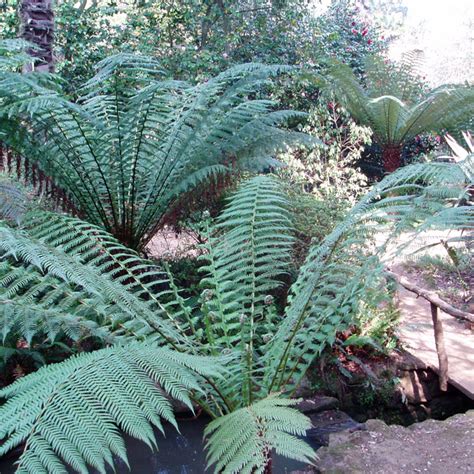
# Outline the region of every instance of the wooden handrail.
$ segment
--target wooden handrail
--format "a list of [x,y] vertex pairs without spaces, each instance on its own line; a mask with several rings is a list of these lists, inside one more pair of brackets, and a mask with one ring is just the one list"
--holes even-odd
[[465,320],[474,323],[474,314],[460,310],[452,306],[440,298],[435,292],[424,289],[417,286],[408,281],[406,278],[390,271],[386,271],[386,274],[397,281],[402,286],[408,290],[422,297],[439,308],[443,311],[451,316]]

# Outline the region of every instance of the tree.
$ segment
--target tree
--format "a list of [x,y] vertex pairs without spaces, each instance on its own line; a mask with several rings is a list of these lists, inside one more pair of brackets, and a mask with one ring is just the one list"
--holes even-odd
[[419,134],[425,132],[439,132],[445,130],[455,131],[469,123],[474,105],[474,87],[467,85],[447,85],[425,92],[418,88],[406,68],[398,69],[381,61],[373,61],[368,63],[365,76],[362,80],[358,79],[352,70],[345,65],[337,64],[331,69],[328,87],[332,88],[338,97],[356,121],[372,128],[374,141],[381,145],[383,166],[386,172],[392,172],[401,166],[401,155],[403,145]]
[[27,70],[32,70],[50,72],[54,71],[53,43],[54,37],[54,15],[52,5],[52,0],[21,0],[19,10],[21,24],[20,31],[21,37],[25,40],[31,43],[36,47],[31,48],[29,52],[35,60],[33,65],[27,65]]

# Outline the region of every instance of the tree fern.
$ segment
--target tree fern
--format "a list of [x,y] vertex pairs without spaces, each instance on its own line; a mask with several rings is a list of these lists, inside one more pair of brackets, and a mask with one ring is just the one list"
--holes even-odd
[[315,456],[314,451],[303,441],[297,436],[303,436],[311,426],[310,420],[299,412],[290,407],[298,403],[298,400],[283,399],[273,395],[249,406],[235,411],[210,423],[204,432],[208,438],[208,467],[215,464],[215,471],[227,474],[260,473],[268,472],[268,468],[271,463],[271,454],[273,450],[278,454],[310,464],[314,462]]
[[[402,232],[412,242],[433,229],[454,228],[473,231],[473,206],[466,205],[474,172],[472,156],[455,163],[433,163],[408,166],[388,176],[354,207],[345,220],[320,244],[314,244],[291,290],[285,314],[280,314],[272,302],[271,292],[278,284],[279,275],[286,271],[291,244],[291,230],[286,201],[275,180],[267,176],[255,178],[243,184],[230,201],[221,218],[209,230],[207,262],[200,305],[193,305],[182,297],[172,277],[121,244],[101,228],[74,218],[41,212],[26,214],[20,229],[3,224],[0,228],[0,243],[2,286],[0,297],[8,305],[30,305],[34,309],[65,314],[66,319],[80,316],[83,322],[96,322],[115,338],[114,343],[129,343],[67,361],[28,377],[0,393],[13,398],[0,411],[0,418],[5,412],[4,452],[30,436],[36,441],[27,444],[22,466],[34,472],[61,472],[57,454],[81,469],[87,463],[101,469],[109,462],[111,453],[124,452],[116,438],[104,438],[111,414],[101,412],[91,401],[97,424],[86,424],[96,443],[77,453],[68,443],[59,441],[53,445],[46,424],[38,439],[23,423],[30,423],[34,415],[23,415],[22,392],[29,398],[36,391],[49,399],[48,379],[76,411],[74,391],[62,390],[61,373],[71,374],[76,364],[84,364],[66,385],[78,383],[99,367],[103,376],[102,354],[110,354],[112,382],[129,377],[129,359],[122,363],[121,353],[133,354],[138,360],[143,349],[147,362],[151,352],[172,347],[182,353],[222,356],[227,370],[223,378],[200,372],[194,376],[202,392],[189,385],[193,399],[217,420],[208,429],[209,462],[225,472],[250,472],[264,469],[272,450],[304,460],[311,457],[309,449],[289,435],[303,434],[309,423],[286,407],[293,403],[273,396],[275,392],[292,393],[315,358],[334,341],[337,331],[350,326],[361,302],[378,285],[383,274],[382,258],[387,252],[387,242],[394,245]],[[128,396],[121,402],[135,413],[137,398]],[[18,417],[9,415],[15,399],[19,405]],[[99,401],[105,404],[115,394],[107,392]],[[179,367],[171,374],[181,380],[184,375]],[[148,417],[149,411],[137,415],[140,424]],[[30,316],[18,313],[17,324]],[[74,432],[76,443],[85,435]],[[132,386],[129,392],[135,394],[139,388]],[[85,381],[77,397],[87,388]],[[52,404],[50,413],[54,416],[56,405]]]
[[170,206],[183,193],[190,190],[213,175],[239,168],[260,170],[277,151],[311,139],[299,133],[282,128],[290,121],[301,120],[305,114],[288,111],[274,111],[276,104],[265,97],[265,86],[273,77],[288,68],[251,64],[234,67],[205,83],[194,86],[179,81],[167,80],[156,61],[148,57],[120,54],[97,64],[97,74],[83,88],[83,98],[77,103],[71,103],[53,86],[37,74],[24,75],[0,70],[0,139],[35,163],[65,191],[86,220],[105,229],[131,248],[141,249],[153,235]]
[[164,393],[184,403],[192,410],[189,391],[200,391],[199,379],[201,375],[219,377],[221,371],[218,364],[209,359],[179,354],[166,349],[141,343],[133,343],[123,347],[115,347],[75,356],[64,362],[45,367],[0,391],[0,397],[7,398],[7,402],[0,408],[0,438],[9,438],[0,448],[0,455],[26,441],[26,447],[18,462],[18,473],[67,473],[66,464],[82,473],[89,473],[88,464],[102,473],[106,473],[106,467],[114,465],[113,456],[118,456],[128,464],[124,442],[119,430],[143,441],[153,448],[157,444],[153,430],[154,426],[163,432],[162,420],[168,422],[177,427],[170,401]]
[[382,146],[385,171],[393,171],[401,165],[401,146],[418,134],[425,132],[439,132],[445,129],[454,130],[467,126],[471,118],[474,101],[474,88],[469,85],[446,85],[428,92],[419,99],[413,100],[413,94],[408,91],[403,79],[393,79],[392,73],[387,66],[379,62],[368,64],[366,87],[361,84],[348,66],[337,64],[331,70],[329,87],[333,89],[355,120],[372,128],[375,140]]

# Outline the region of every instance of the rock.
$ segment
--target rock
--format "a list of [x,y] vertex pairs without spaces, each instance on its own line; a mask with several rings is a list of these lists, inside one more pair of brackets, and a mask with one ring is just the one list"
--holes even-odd
[[474,409],[464,414],[454,416],[444,421],[429,420],[406,427],[395,425],[387,425],[379,420],[370,420],[366,422],[367,431],[348,432],[331,434],[328,447],[318,449],[319,458],[316,463],[316,472],[330,474],[387,474],[398,474],[424,472],[432,474],[459,473],[474,472]]
[[399,351],[393,351],[390,355],[391,359],[395,366],[395,368],[403,371],[406,370],[415,370],[420,369],[425,370],[429,368],[424,362],[405,351],[397,352]]
[[307,431],[307,435],[312,445],[324,446],[328,445],[331,433],[335,433],[345,431],[351,432],[365,429],[365,424],[354,421],[350,416],[343,412],[338,410],[328,410],[323,412],[311,415],[310,418],[313,426],[314,427]]
[[299,403],[297,407],[302,413],[307,414],[318,413],[327,410],[331,410],[339,408],[339,402],[336,398],[327,396],[315,396],[305,399]]

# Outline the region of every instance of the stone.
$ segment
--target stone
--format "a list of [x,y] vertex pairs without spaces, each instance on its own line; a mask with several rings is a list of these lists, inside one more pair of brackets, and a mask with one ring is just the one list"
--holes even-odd
[[316,396],[309,398],[305,399],[296,406],[302,413],[306,414],[310,414],[317,413],[327,410],[331,410],[339,408],[339,402],[336,398],[327,396]]
[[387,425],[379,420],[369,420],[366,424],[366,431],[340,433],[330,436],[329,445],[318,450],[318,460],[316,461],[315,472],[330,474],[386,474],[403,474],[425,472],[432,474],[459,473],[474,472],[474,409],[464,414],[454,416],[443,421],[429,420],[406,427],[395,425]]
[[307,435],[312,445],[327,446],[329,442],[331,434],[346,431],[351,432],[365,429],[365,425],[354,420],[347,414],[338,410],[329,410],[310,415],[310,417],[313,428],[307,431]]

